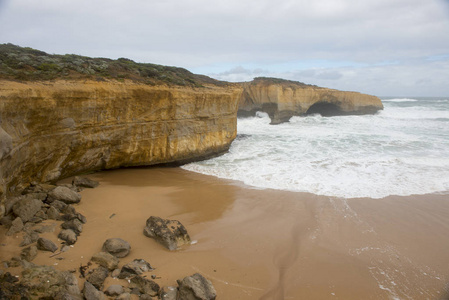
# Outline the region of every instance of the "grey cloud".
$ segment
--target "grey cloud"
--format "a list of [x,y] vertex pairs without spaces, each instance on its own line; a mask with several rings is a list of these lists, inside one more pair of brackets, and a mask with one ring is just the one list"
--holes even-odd
[[[413,59],[448,54],[449,44],[449,10],[445,0],[369,0],[363,1],[341,0],[295,0],[230,0],[226,1],[210,0],[107,0],[84,0],[72,1],[50,0],[0,0],[0,42],[7,42],[36,48],[52,53],[68,53],[115,58],[126,57],[142,62],[150,62],[204,70],[210,69],[221,78],[247,78],[261,75],[306,72],[302,75],[314,80],[313,84],[317,83],[342,82],[353,75],[329,68],[312,72],[311,67],[301,70],[294,66],[280,70],[271,67],[280,64],[287,65],[302,60],[346,61],[373,66],[383,61],[410,61],[409,69],[413,69]],[[359,83],[362,78],[368,78],[367,73],[352,82],[352,89],[363,89],[367,83]],[[240,65],[244,70],[216,70],[216,65]],[[421,77],[405,74],[403,80],[408,80],[410,88]],[[378,80],[391,79],[390,85],[398,79],[387,76]],[[248,65],[257,66],[260,70],[246,69]],[[392,70],[391,66],[383,66],[382,70]],[[375,72],[374,66],[369,73],[383,75]],[[447,91],[443,85],[439,90]],[[429,61],[428,67],[434,67]]]

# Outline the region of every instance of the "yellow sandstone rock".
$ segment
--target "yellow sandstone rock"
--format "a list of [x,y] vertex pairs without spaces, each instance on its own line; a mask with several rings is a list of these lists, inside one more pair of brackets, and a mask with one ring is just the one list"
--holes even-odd
[[21,190],[31,181],[45,182],[92,170],[117,168],[127,166],[139,166],[196,160],[219,154],[227,150],[236,135],[236,116],[241,88],[234,86],[208,86],[200,88],[157,86],[152,86],[129,81],[87,81],[83,80],[35,82],[18,82],[1,80],[0,88],[0,198]]

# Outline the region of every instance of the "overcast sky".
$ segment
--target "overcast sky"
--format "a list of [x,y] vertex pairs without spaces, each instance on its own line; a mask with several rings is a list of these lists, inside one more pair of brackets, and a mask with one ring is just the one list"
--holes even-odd
[[380,96],[449,96],[449,0],[190,0],[0,0],[0,43],[10,43],[31,47],[55,54],[71,53],[89,56],[114,58],[125,57],[141,62],[147,62],[184,67],[195,73],[205,74],[218,79],[232,81],[248,81],[257,76],[279,77],[342,90],[353,90]]

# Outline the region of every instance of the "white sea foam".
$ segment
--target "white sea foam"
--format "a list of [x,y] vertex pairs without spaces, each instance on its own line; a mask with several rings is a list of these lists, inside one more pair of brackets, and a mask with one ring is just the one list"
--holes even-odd
[[385,99],[381,101],[386,102],[415,102],[420,101],[416,99],[406,98],[394,98],[392,99]]
[[449,186],[449,103],[436,102],[415,101],[385,103],[385,110],[376,115],[335,117],[326,118],[316,115],[305,117],[293,117],[290,122],[274,126],[269,124],[270,120],[266,114],[259,113],[258,117],[238,120],[238,133],[246,136],[235,140],[228,154],[213,159],[184,166],[185,169],[224,178],[238,180],[255,187],[308,192],[324,195],[348,198],[359,197],[381,198],[390,195],[404,195],[434,193],[448,193]]

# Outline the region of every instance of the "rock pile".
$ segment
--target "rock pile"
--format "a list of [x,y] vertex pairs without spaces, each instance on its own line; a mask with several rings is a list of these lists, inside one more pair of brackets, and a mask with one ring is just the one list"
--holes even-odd
[[[8,227],[7,235],[24,232],[24,238],[20,245],[22,249],[19,255],[2,264],[7,267],[22,267],[21,281],[7,272],[0,270],[0,299],[90,299],[131,299],[136,296],[140,299],[152,299],[181,300],[211,300],[216,298],[216,292],[211,282],[198,273],[179,280],[176,287],[161,287],[153,279],[161,278],[147,273],[155,269],[144,259],[136,258],[120,267],[120,259],[129,256],[131,252],[131,244],[120,238],[110,238],[103,243],[101,251],[93,255],[88,265],[79,267],[79,277],[85,280],[82,291],[78,287],[77,270],[59,271],[50,266],[38,266],[32,263],[39,251],[57,252],[59,247],[54,242],[39,235],[44,232],[53,232],[56,226],[38,224],[47,219],[60,221],[61,230],[57,237],[63,241],[60,252],[64,252],[77,241],[87,220],[74,207],[81,199],[80,190],[85,187],[94,187],[99,184],[85,178],[76,177],[70,185],[32,184],[18,197],[7,200],[7,215],[0,220],[1,224]],[[182,245],[190,243],[190,238],[185,227],[177,220],[167,220],[152,216],[147,220],[144,232],[146,236],[153,238],[170,250],[178,249]],[[125,285],[116,284],[105,286],[107,277],[124,279]]]
[[[15,235],[24,232],[22,241],[19,246],[24,247],[37,243],[23,250],[20,257],[21,260],[32,261],[37,255],[36,249],[44,251],[56,252],[59,248],[54,241],[40,237],[41,233],[54,231],[55,227],[50,225],[46,226],[39,226],[40,223],[46,220],[52,220],[61,221],[61,230],[58,235],[59,239],[63,240],[63,246],[75,244],[79,236],[82,232],[83,226],[87,221],[86,217],[77,211],[73,205],[81,202],[81,196],[79,193],[84,187],[93,187],[98,186],[98,182],[86,178],[76,177],[71,184],[61,185],[56,185],[32,183],[24,190],[20,196],[10,198],[5,201],[5,216],[0,219],[0,224],[8,228],[7,235]],[[20,260],[16,260],[13,264],[20,264]]]
[[[95,185],[94,181],[78,177],[71,185],[56,185],[32,183],[19,196],[7,199],[5,205],[5,216],[0,219],[0,224],[8,228],[7,236],[22,234],[23,239],[19,246],[23,247],[19,256],[13,257],[10,261],[2,262],[4,267],[20,267],[24,268],[23,278],[19,290],[22,292],[26,290],[32,294],[42,290],[53,297],[60,293],[40,286],[33,285],[29,282],[38,282],[40,278],[55,277],[58,284],[63,285],[61,280],[68,277],[49,267],[37,266],[31,263],[36,257],[39,251],[48,251],[54,253],[60,249],[56,242],[39,235],[46,232],[54,232],[56,225],[45,225],[39,224],[46,220],[53,220],[60,221],[61,230],[58,236],[63,241],[60,252],[66,251],[69,245],[74,244],[81,233],[83,226],[87,221],[85,217],[77,211],[73,205],[80,202],[81,198],[79,191],[86,186],[85,182]],[[10,277],[5,273],[0,281],[8,281]],[[0,294],[0,299],[9,298]]]

